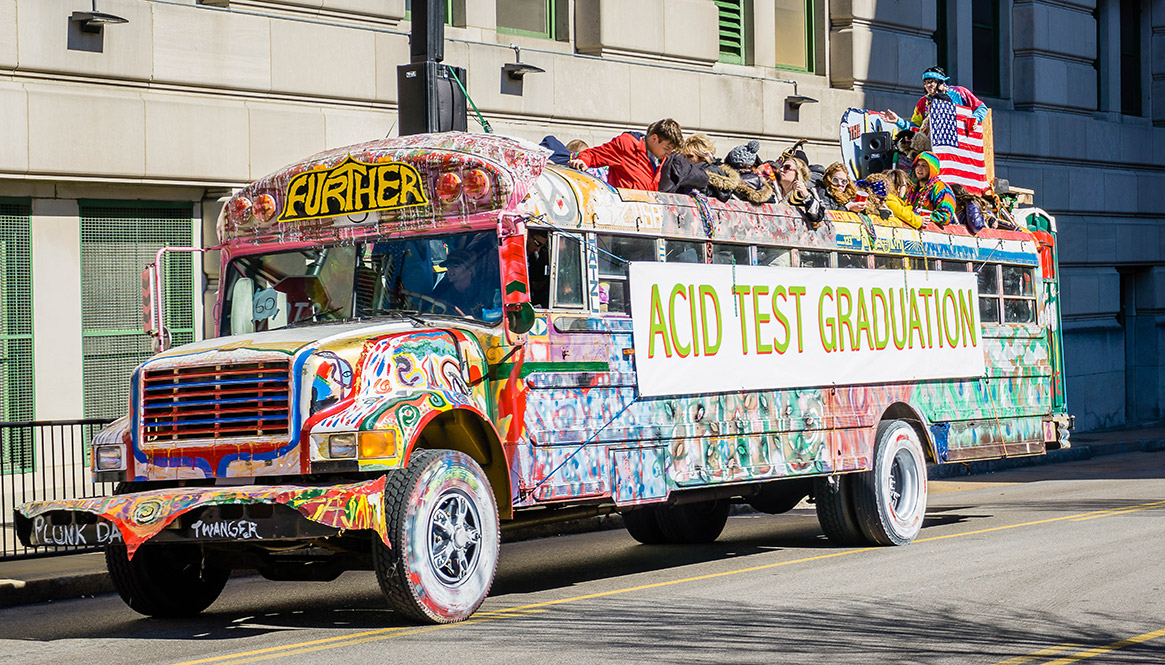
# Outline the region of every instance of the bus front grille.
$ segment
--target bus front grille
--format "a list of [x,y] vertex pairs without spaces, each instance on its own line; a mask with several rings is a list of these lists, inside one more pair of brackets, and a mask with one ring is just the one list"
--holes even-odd
[[290,393],[289,363],[285,361],[264,361],[246,363],[144,370],[142,422],[143,435],[147,443],[162,443],[205,439],[261,437],[287,435],[289,431]]

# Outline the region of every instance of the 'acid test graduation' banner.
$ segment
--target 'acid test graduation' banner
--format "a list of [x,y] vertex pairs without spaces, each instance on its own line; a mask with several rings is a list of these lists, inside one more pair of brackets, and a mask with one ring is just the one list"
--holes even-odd
[[979,325],[976,274],[955,272],[775,267],[635,262],[629,264],[636,365],[640,395],[647,396],[983,376],[985,368]]

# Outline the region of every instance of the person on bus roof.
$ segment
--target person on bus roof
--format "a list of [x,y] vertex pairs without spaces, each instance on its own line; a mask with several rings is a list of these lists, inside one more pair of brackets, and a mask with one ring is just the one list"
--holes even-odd
[[956,211],[956,201],[952,190],[940,177],[940,163],[938,157],[930,152],[923,152],[915,159],[910,176],[911,185],[907,194],[906,203],[918,210],[930,211],[930,220],[941,227],[955,221]]
[[809,184],[812,180],[806,155],[800,148],[804,141],[799,141],[796,145],[782,153],[781,157],[775,164],[775,181],[777,202],[794,206],[798,209],[809,227],[816,228],[825,216],[825,209]]
[[825,168],[824,176],[818,185],[818,196],[827,210],[846,210],[860,213],[865,211],[865,204],[855,200],[859,192],[850,177],[848,171],[842,162],[834,162]]
[[775,201],[775,192],[768,180],[757,170],[762,164],[759,155],[761,144],[755,140],[751,140],[747,144],[736,146],[726,154],[722,168],[731,178],[735,175],[740,180],[733,192],[737,197],[754,204],[762,204]]
[[966,88],[958,85],[949,85],[950,79],[942,68],[937,66],[926,69],[923,74],[923,85],[926,94],[917,101],[912,118],[909,121],[899,116],[892,110],[882,112],[888,120],[895,123],[899,130],[921,129],[927,116],[929,104],[932,99],[946,96],[955,104],[971,108],[973,117],[981,124],[989,111],[985,104]]
[[604,144],[582,150],[570,160],[569,165],[580,170],[608,166],[608,184],[616,187],[657,191],[660,179],[660,167],[663,161],[683,143],[682,129],[674,119],[668,118],[651,123],[645,135],[634,132],[625,132]]

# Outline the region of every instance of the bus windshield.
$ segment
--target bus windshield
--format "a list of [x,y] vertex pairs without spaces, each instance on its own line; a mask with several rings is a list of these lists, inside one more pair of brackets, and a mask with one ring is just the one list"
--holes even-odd
[[496,235],[490,231],[454,235],[419,237],[294,250],[236,258],[228,267],[222,330],[229,334],[242,334],[316,322],[338,321],[396,313],[428,313],[470,318],[491,324],[501,319],[500,274]]

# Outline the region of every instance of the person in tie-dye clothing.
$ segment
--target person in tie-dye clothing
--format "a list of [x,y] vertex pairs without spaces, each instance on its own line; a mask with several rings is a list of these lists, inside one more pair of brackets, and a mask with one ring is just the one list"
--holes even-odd
[[913,164],[906,202],[916,210],[930,211],[930,220],[941,227],[955,221],[956,203],[952,189],[940,177],[940,165],[939,158],[931,152],[923,152],[918,155]]

